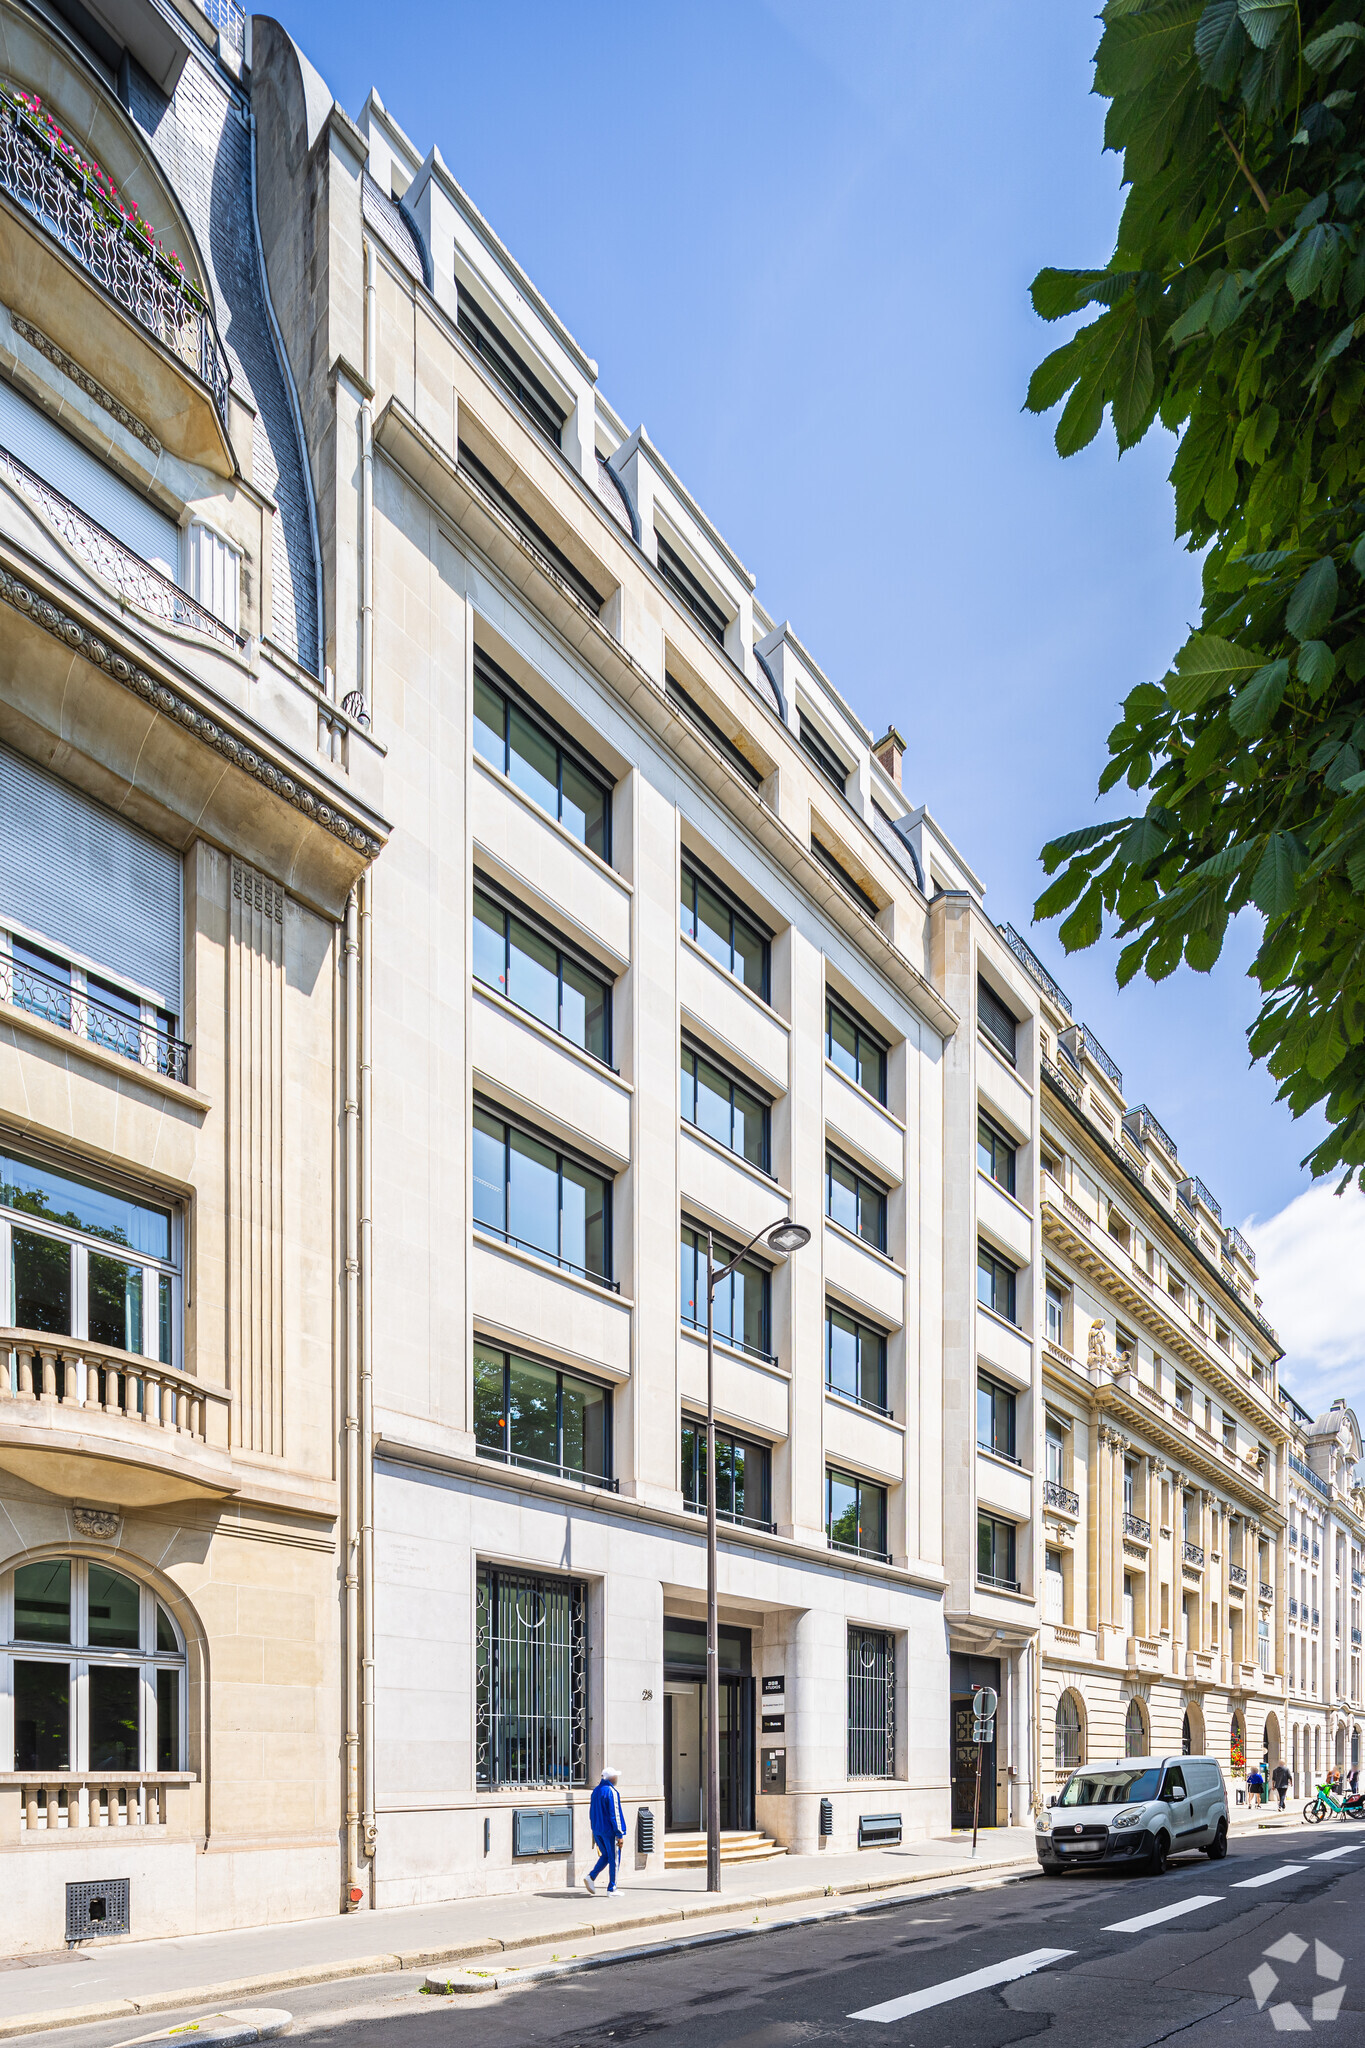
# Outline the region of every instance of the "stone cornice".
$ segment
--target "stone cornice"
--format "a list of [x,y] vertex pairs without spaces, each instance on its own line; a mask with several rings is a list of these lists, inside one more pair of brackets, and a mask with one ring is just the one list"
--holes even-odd
[[163,715],[175,721],[249,777],[370,862],[382,849],[382,840],[346,816],[190,700],[188,696],[165,681],[158,680],[77,618],[0,563],[0,599]]

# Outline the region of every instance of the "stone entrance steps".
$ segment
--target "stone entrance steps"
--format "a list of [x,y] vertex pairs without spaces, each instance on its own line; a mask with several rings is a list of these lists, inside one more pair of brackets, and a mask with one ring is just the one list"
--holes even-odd
[[[720,1838],[721,1863],[747,1863],[773,1859],[787,1855],[786,1849],[761,1832],[722,1831]],[[704,1832],[669,1832],[665,1837],[665,1868],[688,1868],[705,1867],[707,1855],[707,1840]]]

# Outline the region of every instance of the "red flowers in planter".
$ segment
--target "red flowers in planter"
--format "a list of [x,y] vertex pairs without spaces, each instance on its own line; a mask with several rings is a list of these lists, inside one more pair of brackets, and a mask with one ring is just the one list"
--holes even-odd
[[71,140],[44,107],[39,95],[28,93],[4,81],[0,83],[0,95],[26,119],[64,160],[82,176],[95,207],[110,215],[139,238],[189,285],[179,254],[160,242],[134,201],[125,199],[110,176],[96,160],[85,155]]

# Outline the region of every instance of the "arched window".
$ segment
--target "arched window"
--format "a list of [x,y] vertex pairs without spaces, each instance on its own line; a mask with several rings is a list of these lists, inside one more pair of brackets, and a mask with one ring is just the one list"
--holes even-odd
[[1149,1752],[1146,1718],[1142,1702],[1136,1698],[1131,1698],[1128,1704],[1125,1720],[1125,1752],[1127,1756],[1146,1756]]
[[1185,1712],[1182,1723],[1182,1753],[1187,1755],[1192,1753],[1192,1731],[1189,1713]]
[[1247,1768],[1246,1751],[1245,1724],[1242,1715],[1235,1711],[1231,1719],[1230,1744],[1230,1767],[1235,1776],[1244,1777]]
[[149,1587],[101,1562],[78,1557],[55,1557],[16,1566],[0,1583],[0,1692],[8,1690],[13,1702],[12,1755],[0,1754],[0,1768],[48,1775],[173,1772],[182,1769],[185,1752],[186,1660],[184,1641],[171,1615]]
[[1083,1762],[1082,1724],[1079,1705],[1074,1694],[1068,1690],[1062,1694],[1058,1702],[1055,1727],[1055,1762],[1057,1770],[1073,1770]]

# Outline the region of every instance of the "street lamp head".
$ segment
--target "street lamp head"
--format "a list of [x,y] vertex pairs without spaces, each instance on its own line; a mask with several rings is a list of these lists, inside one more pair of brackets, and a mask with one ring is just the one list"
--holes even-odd
[[810,1242],[811,1232],[807,1227],[787,1218],[775,1225],[765,1236],[765,1242],[772,1251],[781,1254],[795,1253]]

